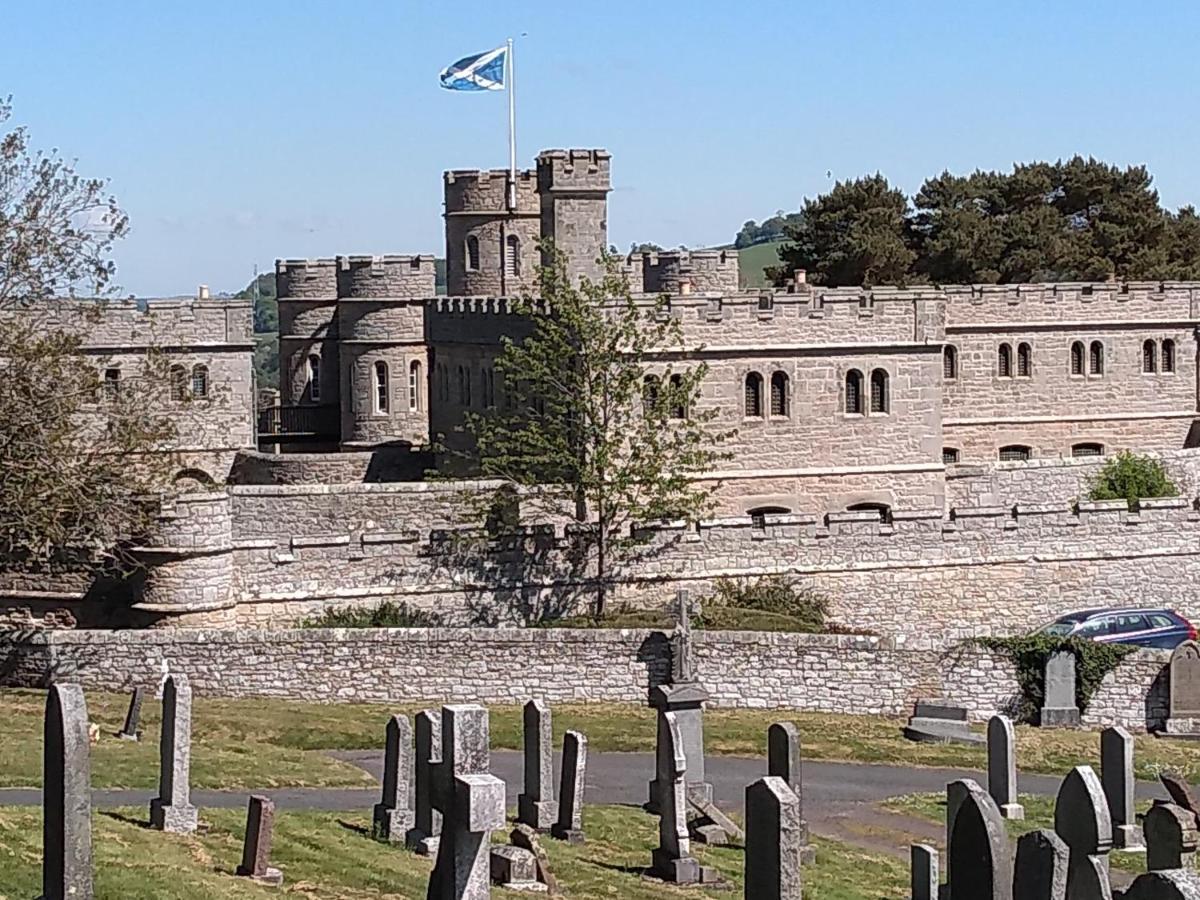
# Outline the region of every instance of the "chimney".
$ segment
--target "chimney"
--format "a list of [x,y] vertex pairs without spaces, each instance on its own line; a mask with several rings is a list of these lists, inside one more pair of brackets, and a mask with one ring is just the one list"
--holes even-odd
[[197,298],[200,300],[210,300],[209,286],[203,284],[198,286]]
[[794,281],[796,285],[806,284],[806,269],[794,269]]

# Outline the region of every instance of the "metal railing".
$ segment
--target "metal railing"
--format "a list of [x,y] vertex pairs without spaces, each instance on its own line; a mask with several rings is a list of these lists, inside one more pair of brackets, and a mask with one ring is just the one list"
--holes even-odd
[[259,442],[277,439],[336,439],[340,433],[339,408],[335,406],[325,405],[321,406],[276,406],[259,410],[257,424]]

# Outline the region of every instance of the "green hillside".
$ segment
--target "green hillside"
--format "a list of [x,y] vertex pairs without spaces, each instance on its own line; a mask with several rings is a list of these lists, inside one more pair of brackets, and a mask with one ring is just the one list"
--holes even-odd
[[756,288],[765,286],[769,283],[764,271],[766,267],[780,264],[778,249],[784,242],[775,241],[755,245],[739,250],[740,283],[742,287],[751,288]]

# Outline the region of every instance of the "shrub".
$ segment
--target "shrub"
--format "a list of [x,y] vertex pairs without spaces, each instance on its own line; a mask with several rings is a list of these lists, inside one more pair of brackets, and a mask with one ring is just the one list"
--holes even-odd
[[311,628],[418,628],[441,627],[443,623],[442,617],[437,613],[412,607],[404,602],[386,601],[374,607],[342,607],[325,610],[321,615],[302,621],[300,627]]
[[1089,499],[1094,501],[1123,499],[1132,506],[1138,499],[1170,497],[1178,496],[1177,486],[1171,481],[1160,461],[1125,451],[1108,459],[1102,469],[1090,482]]
[[[717,580],[714,594],[703,606],[700,625],[707,628],[729,628],[731,620],[740,620],[764,626],[751,628],[745,623],[739,627],[748,630],[780,630],[818,632],[825,631],[825,620],[829,607],[828,599],[810,588],[802,586],[794,579],[781,575],[769,575],[752,580],[722,578]],[[756,616],[733,613],[733,610],[760,613]],[[790,620],[790,627],[780,627],[788,623],[783,620]]]

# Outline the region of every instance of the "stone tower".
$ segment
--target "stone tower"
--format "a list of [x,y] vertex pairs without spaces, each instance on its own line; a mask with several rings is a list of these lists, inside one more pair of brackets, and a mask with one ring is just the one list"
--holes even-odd
[[607,195],[611,188],[610,155],[605,149],[544,150],[537,158],[537,190],[540,198],[541,220],[541,237],[551,239],[557,249],[566,255],[569,270],[575,274],[585,274],[595,280],[601,273],[597,261],[602,251],[607,249]]
[[338,288],[336,259],[330,257],[317,259],[285,259],[276,261],[276,281],[279,315],[280,394],[282,405],[329,405],[338,403],[338,350],[336,313]]
[[539,217],[541,212],[534,173],[528,170],[520,171],[516,175],[515,208],[509,208],[508,170],[455,170],[444,173],[447,285],[448,295],[511,296],[531,290],[536,282],[536,268],[539,261],[537,245],[541,232]]

